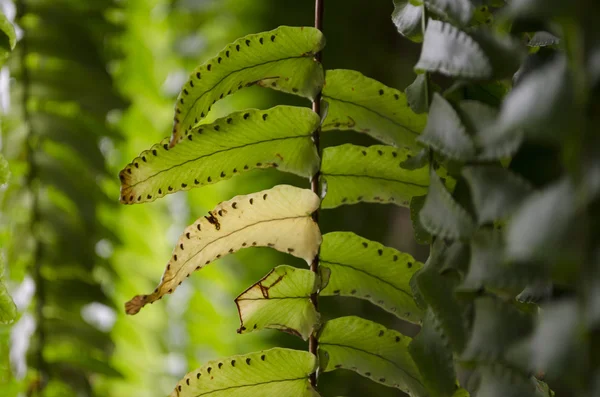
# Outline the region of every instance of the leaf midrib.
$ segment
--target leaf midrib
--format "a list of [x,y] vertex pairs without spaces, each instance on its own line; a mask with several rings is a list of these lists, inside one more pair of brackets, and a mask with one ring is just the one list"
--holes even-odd
[[287,379],[271,381],[262,382],[251,384],[246,385],[234,386],[224,388],[210,391],[205,393],[196,394],[195,397],[204,396],[210,394],[227,390],[235,389],[245,387],[252,387],[257,386],[274,383],[289,382],[306,379],[307,380],[308,380],[308,376],[304,377],[301,377],[297,378]]
[[189,163],[197,161],[201,159],[229,151],[243,148],[264,143],[278,141],[283,140],[304,138],[311,137],[309,133],[308,135],[303,135],[283,137],[260,141],[249,143],[242,145],[220,150],[207,154],[197,157],[161,170],[153,174],[149,175],[146,179],[138,181],[135,183],[127,186],[127,188],[133,188],[140,184],[144,183],[162,173],[167,172],[179,167],[182,167]]
[[415,186],[419,187],[428,188],[430,185],[423,185],[416,183],[400,180],[393,179],[391,178],[377,177],[369,175],[349,174],[338,174],[330,173],[322,171],[322,175],[327,176],[353,177],[360,178],[367,178],[377,180],[384,180],[390,182],[398,183]]

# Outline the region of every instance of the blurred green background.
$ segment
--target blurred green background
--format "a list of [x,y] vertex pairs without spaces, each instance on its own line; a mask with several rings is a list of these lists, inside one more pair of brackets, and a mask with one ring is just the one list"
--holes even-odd
[[[281,25],[312,26],[314,3],[307,0],[2,0],[0,6],[17,27],[19,43],[0,75],[2,114],[1,152],[8,159],[12,176],[1,192],[0,239],[9,289],[20,311],[17,323],[0,326],[0,395],[151,397],[168,395],[181,376],[210,359],[278,346],[306,349],[308,344],[293,336],[272,331],[237,335],[239,323],[234,298],[278,264],[306,266],[303,262],[271,250],[251,248],[224,258],[190,277],[174,294],[132,317],[124,315],[122,304],[136,294],[152,290],[158,282],[173,245],[184,227],[223,200],[285,183],[308,187],[309,181],[270,170],[252,172],[213,186],[175,194],[148,205],[120,206],[118,171],[139,153],[170,134],[175,98],[191,70],[239,36],[272,29]],[[399,37],[391,21],[393,0],[327,0],[324,23],[327,46],[324,52],[324,68],[354,69],[400,90],[411,83],[419,46]],[[321,231],[351,231],[425,259],[427,250],[414,244],[408,210],[394,206],[361,204],[322,212]],[[323,396],[403,396],[401,392],[377,384],[346,370],[321,375],[320,389]],[[359,315],[412,335],[417,330],[366,301],[338,297],[320,299],[324,319],[351,314]],[[310,107],[310,102],[254,87],[220,101],[208,117],[215,118],[241,108],[264,108],[283,103]],[[325,146],[349,142],[367,145],[375,142],[365,135],[332,132],[322,137]]]

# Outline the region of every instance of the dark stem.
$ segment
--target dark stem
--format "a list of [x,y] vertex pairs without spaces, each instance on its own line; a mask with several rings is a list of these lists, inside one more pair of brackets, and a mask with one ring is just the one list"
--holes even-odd
[[[315,0],[315,27],[321,31],[323,26],[324,0]],[[319,181],[320,173],[320,166],[319,169],[311,179],[311,190],[320,197],[320,185]],[[318,349],[318,340],[314,333],[310,336],[309,343],[309,351],[316,356]],[[321,93],[319,92],[312,103],[312,110],[321,117]],[[321,154],[320,139],[321,126],[313,132],[313,141],[318,152]],[[319,254],[317,253],[310,266],[310,270],[315,273],[319,273]],[[312,386],[316,388],[317,384],[318,371],[310,375],[310,382]],[[318,292],[311,294],[311,301],[318,312]],[[313,213],[313,219],[318,225],[319,219],[319,212],[318,210]],[[315,56],[315,60],[320,63],[322,62],[322,53],[318,52]]]
[[[38,172],[35,161],[35,153],[38,143],[32,128],[29,112],[27,107],[30,95],[30,80],[29,71],[26,65],[26,58],[28,53],[27,30],[25,29],[22,37],[18,44],[19,50],[19,59],[21,71],[21,77],[22,95],[21,102],[23,122],[27,129],[26,147],[29,170],[27,174],[25,183],[27,188],[32,196],[31,207],[30,232],[34,239],[32,266],[31,272],[36,286],[36,296],[35,311],[37,344],[34,349],[35,365],[38,372],[39,380],[36,388],[38,392],[42,391],[47,383],[48,365],[43,356],[43,352],[46,341],[46,335],[44,329],[43,309],[45,300],[45,291],[44,282],[41,272],[42,253],[40,247],[40,243],[37,237],[37,229],[40,217],[39,208],[39,189]],[[26,13],[26,7],[25,0],[19,0],[17,4],[17,21],[21,21]]]

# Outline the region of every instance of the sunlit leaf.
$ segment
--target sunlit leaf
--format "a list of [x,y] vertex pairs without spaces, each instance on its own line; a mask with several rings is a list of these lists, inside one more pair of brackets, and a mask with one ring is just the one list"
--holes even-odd
[[430,147],[450,159],[462,161],[469,161],[475,154],[475,147],[464,126],[459,116],[450,103],[445,100],[441,95],[435,93],[429,111],[429,116],[427,124],[423,133],[418,139],[418,141]]
[[429,20],[425,34],[421,55],[415,69],[420,72],[436,72],[458,78],[475,79],[486,79],[492,76],[492,66],[488,58],[484,53],[478,43],[465,33],[459,30],[450,24],[434,20]]
[[414,5],[408,0],[394,0],[394,10],[392,14],[392,20],[398,31],[401,34],[412,41],[417,42],[422,42],[423,38],[422,23],[422,13],[423,7],[420,5]]
[[413,298],[409,282],[414,273],[421,268],[422,264],[414,260],[412,256],[376,242],[368,240],[349,232],[335,232],[324,235],[320,251],[320,265],[331,270],[329,284],[321,291],[320,296],[348,296],[368,300],[401,318],[414,323],[421,321],[422,312]]
[[337,130],[353,130],[365,133],[385,143],[400,147],[417,148],[415,140],[423,129],[426,121],[426,115],[416,115],[409,107],[404,93],[365,76],[358,72],[350,70],[329,70],[326,74],[326,84],[323,90],[323,99],[329,103],[328,113],[322,127],[322,131]]
[[319,206],[319,198],[309,190],[286,185],[280,185],[271,189],[247,195],[237,196],[230,200],[220,204],[206,216],[202,217],[185,229],[178,241],[158,287],[150,295],[138,295],[125,305],[127,314],[135,314],[145,305],[153,302],[174,291],[191,273],[204,267],[216,259],[244,248],[260,246],[273,248],[279,251],[291,254],[310,263],[316,254],[321,240],[321,236],[318,225],[312,220],[311,215]]
[[245,397],[249,396],[264,397],[280,396],[285,397],[316,397],[320,395],[310,386],[309,377],[317,369],[317,361],[315,356],[309,352],[280,348],[276,348],[268,350],[242,355],[233,356],[225,359],[211,361],[200,368],[187,374],[176,386],[170,397],[196,397],[200,396],[229,397]]
[[470,214],[457,203],[451,195],[435,172],[432,172],[430,178],[430,188],[425,201],[423,208],[420,213],[420,221],[424,228],[434,236],[439,236],[444,238],[463,239],[469,238],[475,229],[475,223]]
[[423,0],[427,7],[436,14],[448,20],[455,22],[459,25],[465,25],[469,23],[474,13],[474,7],[470,0]]
[[512,214],[521,203],[533,190],[529,182],[515,174],[499,166],[476,166],[464,168],[462,173],[469,184],[471,189],[473,202],[477,215],[480,224],[488,223],[497,220],[504,219]]
[[121,203],[141,203],[151,201],[177,191],[190,189],[218,182],[257,168],[275,168],[309,178],[316,172],[319,162],[318,154],[311,139],[312,133],[320,123],[319,117],[308,108],[280,106],[265,111],[251,110],[234,113],[213,123],[195,127],[190,131],[186,131],[187,138],[173,148],[169,148],[167,140],[142,153],[120,173],[121,185]]
[[271,31],[248,35],[237,40],[226,47],[217,55],[195,69],[179,95],[177,101],[171,145],[176,144],[183,136],[185,132],[204,118],[215,102],[230,94],[249,86],[258,85],[313,99],[323,86],[323,71],[321,65],[313,59],[314,54],[321,50],[325,44],[325,39],[319,30],[309,27],[291,27],[283,26]]
[[427,395],[421,380],[419,372],[408,351],[408,346],[411,339],[394,330],[388,329],[379,324],[355,316],[336,318],[325,323],[318,336],[319,344],[319,354],[322,371],[327,372],[339,369],[349,369],[378,383],[398,388],[415,397],[423,397]]
[[492,297],[482,297],[475,300],[475,314],[471,336],[460,359],[486,362],[493,361],[500,361],[504,360],[504,355],[513,344],[528,335],[532,329],[533,323],[531,315],[520,311],[513,305]]
[[380,145],[366,147],[348,144],[326,148],[323,152],[321,179],[324,184],[324,190],[325,196],[322,203],[322,208],[333,208],[347,204],[354,204],[360,202],[383,203],[392,203],[402,206],[408,206],[410,199],[414,196],[424,195],[427,191],[429,183],[428,168],[424,167],[416,170],[408,170],[402,167],[402,163],[413,155],[409,150]]
[[423,378],[426,387],[431,396],[444,397],[452,397],[455,390],[456,378],[452,350],[448,343],[448,338],[443,332],[442,326],[431,310],[428,310],[424,317],[422,327],[419,333],[409,345],[409,351],[419,370]]
[[258,282],[239,295],[235,300],[240,318],[241,323],[238,333],[245,333],[267,328],[276,329],[300,336],[305,340],[310,336],[319,320],[319,314],[310,299],[311,294],[316,292],[320,286],[320,278],[313,272],[309,270],[299,269],[286,265],[282,265],[275,268]]

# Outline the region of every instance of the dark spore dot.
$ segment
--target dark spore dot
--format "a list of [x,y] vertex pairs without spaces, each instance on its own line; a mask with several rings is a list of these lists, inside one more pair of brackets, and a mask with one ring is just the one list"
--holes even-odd
[[218,260],[221,256],[221,254],[218,254],[216,257]]
[[259,40],[259,41],[262,46],[263,42],[264,42],[262,36]]
[[[190,80],[189,84],[190,82],[190,87],[193,88],[194,88],[194,84],[192,80]],[[180,112],[181,111],[177,112],[180,113]]]
[[248,47],[250,46],[250,40],[246,40],[245,42]]
[[169,144],[164,144],[163,146],[164,150],[168,151],[169,150],[168,145]]
[[252,245],[255,246],[257,245],[257,242],[253,242]]
[[363,198],[363,196],[358,196],[357,199],[359,201],[361,201]]
[[127,169],[128,173],[131,174],[132,174],[132,173],[131,169]]
[[212,66],[209,64],[207,66],[207,70],[210,71],[211,71]]
[[371,373],[369,372],[365,372],[366,377],[367,376],[371,376]]
[[243,245],[242,246],[244,247],[248,244],[245,242],[241,244]]
[[183,250],[184,250],[184,246],[182,242],[180,245],[180,249]]
[[236,49],[239,53],[240,49],[240,45],[236,45]]
[[142,159],[145,163],[146,161],[146,157],[144,156],[142,156]]
[[252,206],[253,203],[253,198],[249,198],[251,199],[249,201]]
[[336,290],[332,292],[335,294],[339,294],[340,292],[340,290]]
[[219,131],[220,130],[220,126],[216,125],[218,126],[214,126],[214,130],[216,131]]
[[379,95],[384,95],[384,90],[382,89],[379,90]]
[[218,368],[221,369],[223,365],[223,363],[218,363]]
[[228,118],[227,121],[228,124],[231,124],[233,120],[232,118]]
[[220,64],[222,60],[222,58],[220,57],[218,57],[218,63]]
[[218,215],[222,217],[223,215],[223,210],[219,210],[218,213]]
[[394,158],[397,157],[397,152],[392,152],[392,154]]
[[276,37],[277,36],[273,35],[271,37],[271,41],[274,42]]
[[412,262],[408,262],[407,264],[408,268],[412,268],[413,264]]
[[273,87],[276,87],[277,85],[277,84],[275,81],[271,83],[272,88]]
[[169,191],[173,191],[173,189],[170,185],[168,188]]
[[249,113],[245,113],[243,116],[243,117],[245,120],[249,118],[250,114]]
[[207,373],[209,373],[210,375],[210,373],[212,369],[213,368],[209,367],[207,369]]
[[178,389],[181,393],[182,389],[182,386],[180,385],[179,384]]
[[400,342],[401,338],[398,336],[396,336],[395,339],[396,342]]
[[381,330],[378,335],[380,337],[382,337],[384,335],[384,331],[382,330]]
[[232,204],[232,208],[235,209],[236,209],[237,205],[237,203],[235,202],[233,203]]
[[263,200],[267,200],[266,199],[268,195],[269,194],[264,194],[263,196]]
[[257,324],[254,324],[253,329],[257,329]]
[[234,168],[232,172],[235,173],[237,173],[237,168]]
[[187,186],[187,184],[183,183],[181,185],[182,188],[186,188]]
[[351,289],[351,294],[354,294],[352,295],[356,294],[357,291],[354,289],[352,291]]
[[381,155],[383,155],[383,151],[379,150],[378,149],[378,154]]
[[174,255],[173,257],[174,261],[177,261],[177,255]]
[[367,248],[368,247],[368,243],[364,242],[362,244],[364,248]]
[[379,256],[382,256],[383,252],[382,248],[381,250],[380,248],[378,251]]
[[183,92],[185,95],[189,95],[189,93],[186,88],[185,90],[184,88]]
[[261,167],[262,165],[262,163],[258,162],[260,163],[256,163],[257,168],[258,167]]
[[197,378],[198,380],[201,376],[200,372],[199,374],[198,372],[196,376]]
[[190,232],[187,232],[186,234],[186,238],[189,239],[190,239]]
[[157,151],[154,149],[153,148],[152,152],[154,156],[157,156]]
[[297,88],[292,88],[292,90],[295,94],[296,93],[299,91]]
[[208,183],[209,182],[213,181],[212,180],[210,176],[207,178]]
[[138,196],[137,199],[137,201],[141,201],[141,196]]
[[368,155],[367,154],[367,152],[363,150],[364,151],[361,151],[364,156]]
[[183,106],[184,102],[184,99],[182,98],[180,98],[180,102]]
[[246,358],[246,364],[249,365],[250,365],[251,359],[250,358]]
[[190,383],[190,380],[188,379],[190,378],[186,379],[186,383],[189,387]]
[[287,251],[291,253],[295,251],[294,250],[293,248],[288,248]]
[[223,172],[221,172],[220,176],[223,178],[227,175]]
[[394,98],[397,100],[399,100],[400,96],[398,94],[394,94]]
[[393,261],[397,261],[398,260],[398,256],[396,255],[393,256]]
[[231,249],[230,248],[228,252],[230,253],[233,253],[234,251],[234,249],[232,248]]
[[192,141],[193,137],[192,135],[188,135],[188,140]]
[[194,181],[194,184],[198,185],[200,183],[196,178]]
[[199,224],[197,224],[197,227],[198,231],[201,231],[201,225]]
[[200,117],[204,118],[205,117],[205,113],[203,112],[202,111]]
[[152,197],[152,195],[147,195],[147,199],[151,199]]
[[229,57],[230,52],[228,51],[226,51],[226,57],[230,58]]
[[236,361],[234,360],[231,361],[231,366],[235,367],[235,365]]
[[383,383],[385,383],[385,378],[380,378],[379,381]]
[[198,79],[201,79],[201,74],[202,73],[198,72],[197,71],[196,76]]
[[261,355],[261,360],[264,361],[265,361],[266,356],[265,355]]
[[[222,93],[221,92],[220,99],[223,99],[224,94]],[[214,102],[213,101],[213,103],[214,103]]]
[[268,114],[263,114],[262,117],[265,122],[268,117]]
[[248,164],[247,166],[246,164],[244,167],[244,170],[248,170],[249,168]]

